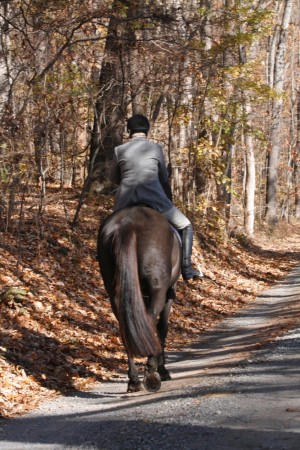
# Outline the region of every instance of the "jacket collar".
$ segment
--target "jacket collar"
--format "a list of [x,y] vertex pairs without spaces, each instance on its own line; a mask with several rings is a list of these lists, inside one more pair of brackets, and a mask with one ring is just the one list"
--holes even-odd
[[130,139],[134,139],[139,138],[147,139],[147,137],[145,133],[141,132],[139,132],[132,134],[132,135]]

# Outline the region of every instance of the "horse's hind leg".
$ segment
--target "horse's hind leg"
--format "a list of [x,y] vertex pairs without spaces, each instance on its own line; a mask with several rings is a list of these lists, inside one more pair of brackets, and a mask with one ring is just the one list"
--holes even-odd
[[[161,385],[161,381],[160,372],[158,371],[159,361],[160,355],[150,355],[148,358],[143,382],[146,389],[151,392],[156,392],[160,389]],[[164,288],[160,288],[154,289],[151,293],[151,303],[148,307],[148,313],[152,318],[155,325],[157,328],[165,304],[166,298],[166,292]]]
[[161,342],[162,348],[162,352],[158,358],[158,372],[160,375],[162,381],[167,381],[172,379],[169,372],[165,366],[165,354],[164,350],[165,346],[165,342],[168,332],[168,321],[172,305],[173,305],[173,298],[169,295],[166,302],[165,306],[160,316],[159,322],[157,327]]
[[128,358],[128,367],[129,365],[128,375],[129,379],[127,392],[136,392],[144,390],[144,386],[142,382],[140,380],[138,376],[138,372],[136,368],[133,358],[129,357]]
[[146,389],[151,392],[156,392],[160,389],[161,385],[161,380],[160,375],[158,372],[158,357],[151,354],[148,358],[144,376],[144,378],[143,382]]

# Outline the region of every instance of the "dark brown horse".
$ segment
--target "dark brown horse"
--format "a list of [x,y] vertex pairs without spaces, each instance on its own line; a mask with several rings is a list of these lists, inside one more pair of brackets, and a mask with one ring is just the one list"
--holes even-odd
[[[168,318],[175,295],[174,286],[180,274],[180,259],[181,247],[177,235],[164,217],[154,210],[145,206],[133,206],[118,211],[109,216],[100,227],[98,238],[98,258],[105,287],[109,295],[113,311],[119,323],[120,334],[128,355],[129,375],[128,392],[134,392],[144,389],[142,384],[150,391],[160,390],[161,382],[171,378],[165,366],[164,347],[168,329]],[[148,357],[143,384],[140,380],[134,361],[134,356]]]

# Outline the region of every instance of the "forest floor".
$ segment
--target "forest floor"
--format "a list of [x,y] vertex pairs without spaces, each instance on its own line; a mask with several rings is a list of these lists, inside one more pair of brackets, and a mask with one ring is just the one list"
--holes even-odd
[[[17,230],[0,233],[0,413],[2,417],[16,416],[34,408],[43,400],[72,391],[89,389],[94,383],[114,378],[127,370],[126,357],[119,338],[117,323],[111,311],[110,304],[101,279],[96,258],[96,242],[99,223],[111,212],[112,198],[105,196],[91,196],[82,209],[79,223],[76,228],[71,228],[69,224],[73,217],[79,198],[71,194],[60,198],[55,191],[48,197],[42,223],[37,224],[34,211],[26,214]],[[300,226],[283,223],[272,233],[262,233],[251,240],[232,238],[224,242],[210,239],[201,232],[195,246],[194,260],[202,266],[205,276],[202,280],[188,284],[179,279],[177,297],[170,320],[167,350],[178,350],[197,339],[201,333],[213,328],[220,320],[252,302],[258,294],[282,278],[300,261]],[[201,229],[193,218],[196,233]]]

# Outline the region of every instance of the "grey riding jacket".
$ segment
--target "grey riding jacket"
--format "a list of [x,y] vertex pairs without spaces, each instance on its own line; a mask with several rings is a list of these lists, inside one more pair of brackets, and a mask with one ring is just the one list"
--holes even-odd
[[115,199],[114,211],[137,203],[144,203],[150,205],[159,212],[164,212],[172,208],[173,204],[166,195],[162,185],[168,182],[168,174],[161,146],[153,142],[149,141],[146,137],[138,135],[137,137],[133,136],[129,142],[115,148],[113,161],[111,166],[110,175],[110,180],[114,183],[119,185]]

